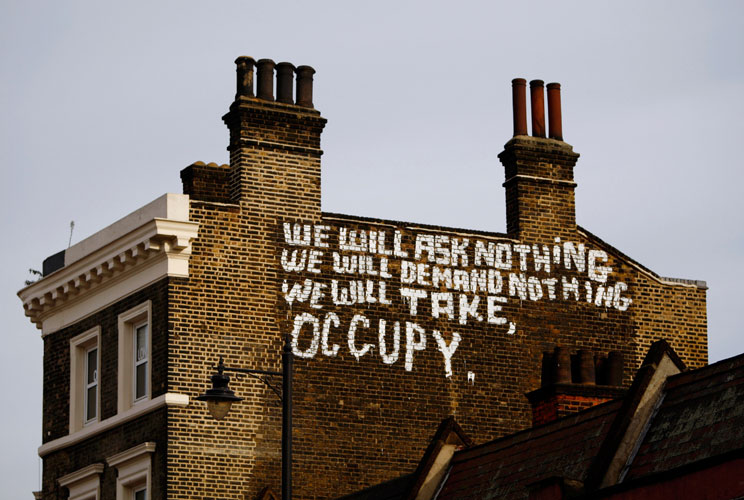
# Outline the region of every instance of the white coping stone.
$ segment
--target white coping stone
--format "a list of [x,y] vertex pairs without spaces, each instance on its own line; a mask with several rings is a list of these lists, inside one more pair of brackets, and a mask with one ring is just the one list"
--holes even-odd
[[65,253],[65,267],[103,247],[155,218],[160,218],[178,221],[189,221],[189,196],[182,194],[166,193],[147,204],[67,249]]

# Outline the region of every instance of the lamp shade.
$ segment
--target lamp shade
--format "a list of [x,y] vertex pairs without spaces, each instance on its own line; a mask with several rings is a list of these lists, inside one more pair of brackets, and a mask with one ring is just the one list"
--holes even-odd
[[207,402],[208,410],[213,417],[218,420],[222,420],[228,413],[232,403],[244,400],[235,395],[233,391],[228,388],[230,378],[223,373],[224,366],[221,357],[216,372],[211,378],[212,387],[203,394],[197,397],[196,400]]

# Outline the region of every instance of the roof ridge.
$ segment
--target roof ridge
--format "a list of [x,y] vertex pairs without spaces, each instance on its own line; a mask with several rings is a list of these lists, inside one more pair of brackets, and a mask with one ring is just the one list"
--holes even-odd
[[[609,478],[610,474],[620,473],[633,448],[621,447],[622,443],[629,438],[634,444],[638,437],[627,434],[641,432],[652,415],[649,411],[655,405],[643,404],[664,395],[664,385],[668,376],[664,371],[677,369],[679,373],[686,370],[686,366],[667,341],[662,339],[653,343],[635,375],[631,386],[608,432],[587,472],[587,490],[591,491],[606,486],[607,480],[614,484],[617,478]],[[661,370],[665,356],[673,366],[667,366]],[[621,469],[617,470],[619,462],[622,462]],[[626,451],[628,456],[621,457]],[[639,416],[645,420],[638,421]]]
[[[452,460],[457,460],[457,456],[475,452],[489,446],[493,446],[510,440],[514,441],[510,445],[497,449],[501,450],[518,445],[527,440],[544,437],[569,427],[601,418],[603,416],[619,410],[610,410],[609,407],[615,405],[617,406],[621,404],[620,400],[611,400],[586,409],[559,418],[547,423],[527,428],[508,435],[503,436],[456,452],[455,456]],[[525,438],[530,433],[536,431],[549,430],[539,435]],[[579,417],[586,417],[592,413],[598,413],[589,418],[583,419],[577,422],[569,423],[571,420],[575,420]],[[496,450],[489,452],[494,454]],[[550,429],[550,427],[555,427],[555,429]]]
[[488,236],[512,240],[516,241],[517,239],[504,233],[482,230],[440,225],[397,220],[337,213],[321,211],[321,219],[328,217],[349,220],[355,220],[361,222],[384,224],[403,226],[411,226],[428,230],[442,230],[452,232],[466,233],[476,235]]

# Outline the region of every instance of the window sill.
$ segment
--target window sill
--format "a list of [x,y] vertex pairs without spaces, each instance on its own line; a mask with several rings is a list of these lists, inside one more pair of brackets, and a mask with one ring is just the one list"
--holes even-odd
[[165,406],[187,406],[190,398],[186,395],[173,393],[167,393],[145,402],[140,402],[124,412],[99,422],[90,424],[80,430],[66,436],[51,441],[44,444],[38,448],[38,453],[41,458],[53,452],[75,444],[99,434],[119,425],[127,422]]

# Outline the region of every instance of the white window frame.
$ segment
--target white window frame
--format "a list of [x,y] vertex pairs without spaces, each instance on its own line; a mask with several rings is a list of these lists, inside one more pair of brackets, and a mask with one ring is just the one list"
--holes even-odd
[[[100,354],[99,345],[95,344],[87,348],[84,355],[83,384],[83,424],[84,426],[97,421],[99,414],[99,399],[98,395],[100,390],[99,381],[100,359]],[[91,418],[88,414],[90,388],[95,388],[94,416]],[[89,363],[91,358],[90,353],[95,350],[95,365],[93,379],[92,383],[88,378],[89,370],[90,372]]]
[[[118,380],[117,403],[118,413],[123,413],[135,405],[151,399],[152,347],[152,331],[151,302],[149,300],[123,313],[118,316]],[[136,329],[147,324],[146,346],[147,344],[145,391],[145,395],[135,399],[136,383],[136,355],[135,351],[136,341]]]
[[151,497],[151,470],[152,454],[155,450],[155,442],[146,442],[117,454],[106,459],[109,466],[116,467],[117,471],[116,492],[116,500],[134,500],[134,494],[143,488],[146,489],[146,499]]
[[[149,333],[151,325],[149,321],[134,323],[132,329],[132,343],[133,347],[132,352],[133,367],[132,380],[132,399],[134,403],[144,399],[148,399],[150,393],[149,388],[150,377],[149,375],[151,367],[150,360],[150,337]],[[137,344],[137,333],[142,327],[146,327],[145,344],[146,351],[144,359],[138,361]],[[145,393],[138,397],[137,394],[137,375],[138,367],[145,363]]]
[[68,489],[69,495],[67,500],[99,500],[100,496],[100,476],[104,469],[103,463],[96,463],[64,476],[58,479],[59,485]]
[[[100,327],[96,326],[70,339],[70,384],[69,389],[70,393],[69,408],[69,430],[70,434],[101,420],[100,410],[101,388],[101,356]],[[96,372],[96,417],[91,419],[86,419],[87,401],[87,390],[89,386],[87,382],[87,362],[88,354],[93,348],[97,349],[96,361],[97,365]]]
[[149,495],[148,494],[148,490],[146,486],[140,486],[142,487],[137,487],[132,489],[132,500],[136,500],[137,493],[141,492],[139,491],[143,491],[145,492],[145,496],[144,500],[147,500]]

